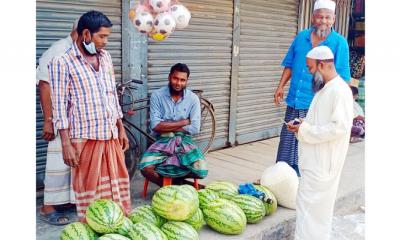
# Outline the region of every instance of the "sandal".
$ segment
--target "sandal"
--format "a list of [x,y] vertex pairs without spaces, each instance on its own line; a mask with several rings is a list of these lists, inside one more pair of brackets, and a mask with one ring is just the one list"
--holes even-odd
[[[47,214],[44,214],[40,213],[40,219],[52,225],[56,225],[59,226],[68,224],[71,222],[69,218],[65,215],[59,212],[55,211]],[[64,222],[60,222],[61,217],[62,218],[68,219]]]

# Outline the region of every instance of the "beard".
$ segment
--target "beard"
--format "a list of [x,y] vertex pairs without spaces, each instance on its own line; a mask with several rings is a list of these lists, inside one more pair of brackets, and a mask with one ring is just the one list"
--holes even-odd
[[313,77],[312,86],[312,88],[314,92],[315,93],[322,89],[324,87],[325,83],[321,74],[318,70],[314,73]]
[[186,89],[186,85],[185,87],[182,87],[182,89],[178,91],[174,89],[172,85],[171,84],[170,82],[169,84],[168,84],[171,95],[182,95],[184,90]]
[[325,39],[331,32],[331,27],[329,27],[325,29],[324,29],[321,27],[314,26],[314,31],[319,38],[321,38]]

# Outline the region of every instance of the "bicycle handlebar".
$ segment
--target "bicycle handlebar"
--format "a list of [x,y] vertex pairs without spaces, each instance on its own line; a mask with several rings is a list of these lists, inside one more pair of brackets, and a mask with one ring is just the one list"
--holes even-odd
[[133,82],[134,83],[139,84],[143,84],[143,81],[136,79],[132,79],[126,82],[121,83],[124,85],[127,85]]

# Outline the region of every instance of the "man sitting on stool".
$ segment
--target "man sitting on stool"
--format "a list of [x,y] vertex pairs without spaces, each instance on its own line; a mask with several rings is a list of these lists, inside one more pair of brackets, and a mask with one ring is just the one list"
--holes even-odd
[[171,69],[169,75],[169,85],[161,88],[152,93],[150,101],[150,125],[151,129],[156,136],[156,142],[149,147],[142,157],[139,167],[144,177],[160,186],[163,184],[163,176],[173,178],[175,183],[181,183],[184,178],[203,178],[207,176],[208,172],[205,163],[205,159],[201,151],[194,143],[191,136],[198,133],[200,129],[200,101],[197,95],[188,89],[186,89],[187,81],[190,74],[189,68],[185,64],[177,63]]

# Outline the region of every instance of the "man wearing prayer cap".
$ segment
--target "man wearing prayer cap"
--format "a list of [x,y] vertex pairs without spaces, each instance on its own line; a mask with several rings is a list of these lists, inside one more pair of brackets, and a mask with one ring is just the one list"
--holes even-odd
[[[289,49],[286,56],[282,62],[284,69],[278,86],[275,93],[275,104],[279,105],[283,98],[284,87],[291,78],[289,91],[286,100],[287,105],[285,117],[285,122],[298,118],[305,118],[314,94],[312,87],[312,83],[313,77],[309,72],[306,65],[306,54],[312,49],[318,46],[327,46],[332,50],[334,57],[334,64],[338,73],[346,82],[350,81],[349,54],[349,49],[348,44],[345,38],[332,29],[335,19],[335,2],[328,0],[318,0],[315,2],[312,20],[313,27],[302,31],[296,36]],[[277,157],[276,161],[285,161],[299,173],[298,166],[298,143],[294,135],[283,125],[281,132]]]
[[341,173],[349,145],[353,118],[353,102],[352,93],[347,83],[340,77],[335,68],[333,52],[327,46],[320,46],[311,50],[306,56],[306,64],[313,77],[313,86],[316,93],[311,103],[309,110],[305,119],[301,119],[301,123],[295,126],[291,121],[287,127],[290,132],[295,133],[299,143],[299,166],[300,172],[299,185],[296,202],[296,221],[295,240],[330,240],[330,235],[334,206]]

